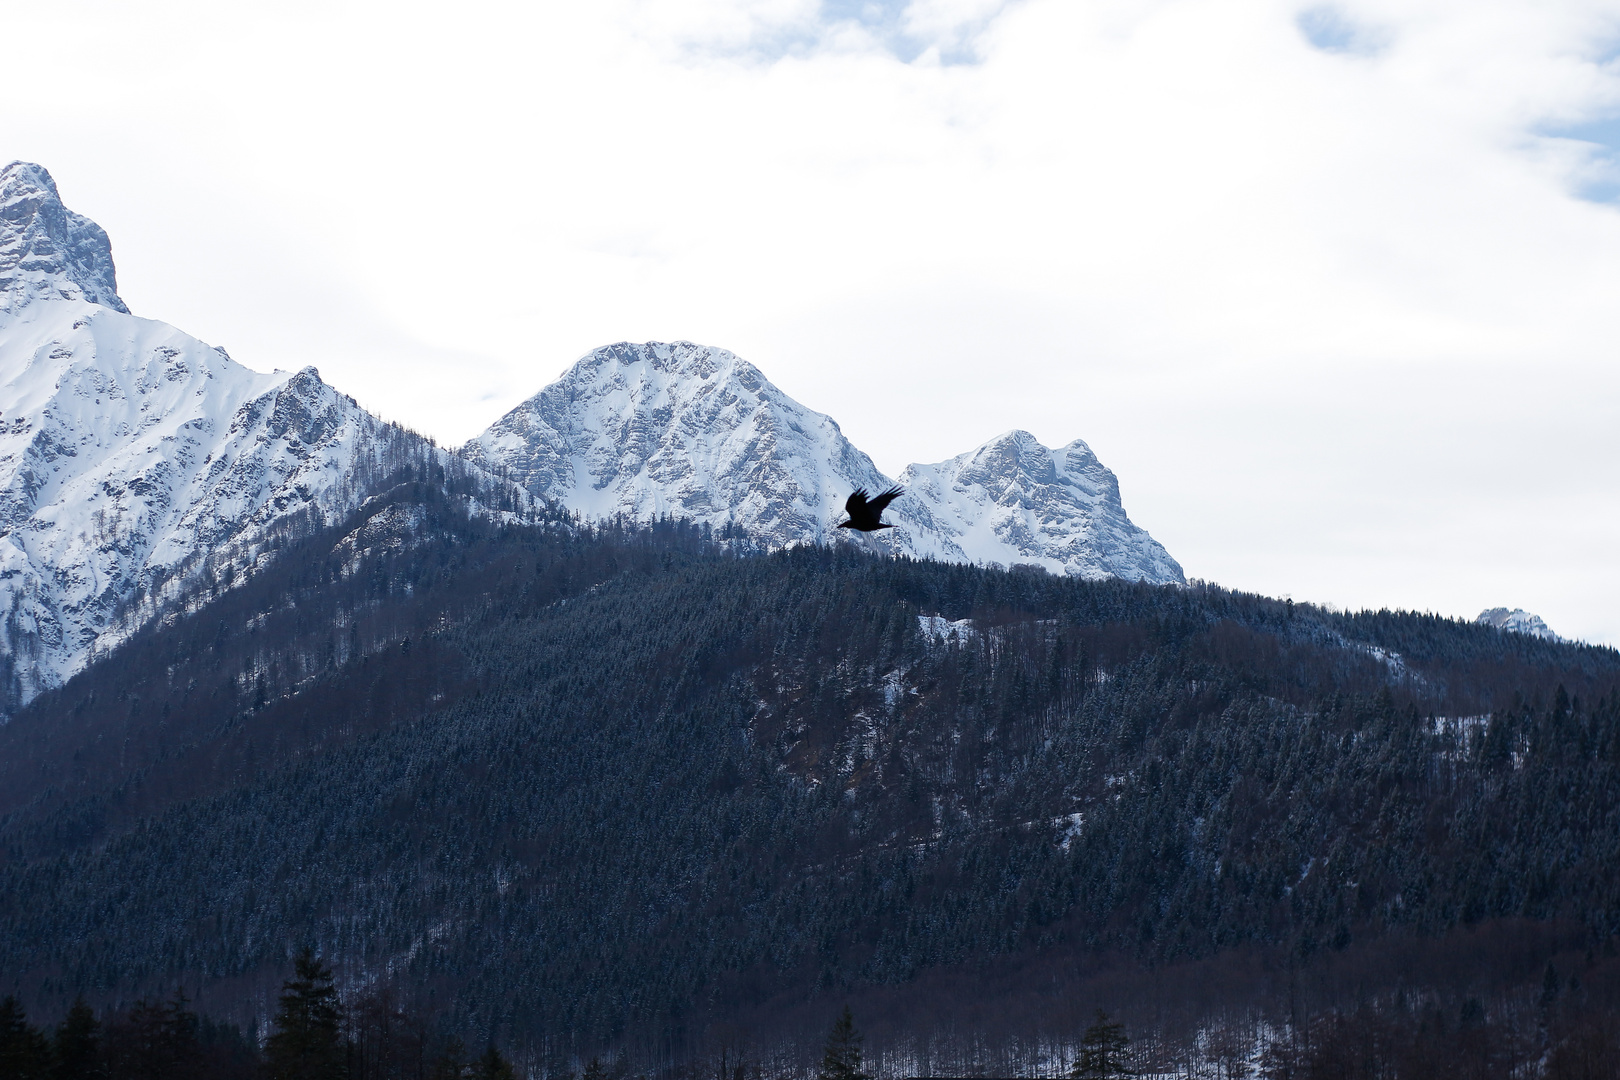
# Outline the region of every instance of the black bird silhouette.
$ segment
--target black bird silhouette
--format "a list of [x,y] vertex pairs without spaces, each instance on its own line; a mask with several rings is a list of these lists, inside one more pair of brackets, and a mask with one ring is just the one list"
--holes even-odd
[[894,527],[880,520],[882,512],[893,500],[903,494],[903,489],[897,486],[869,499],[865,488],[858,489],[847,499],[845,508],[851,520],[839,524],[838,528],[848,528],[865,532]]

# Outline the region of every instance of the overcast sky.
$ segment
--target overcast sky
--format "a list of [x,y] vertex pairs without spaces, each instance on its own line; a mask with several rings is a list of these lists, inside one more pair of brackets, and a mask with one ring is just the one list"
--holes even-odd
[[1191,578],[1347,607],[1394,606],[1472,617],[1486,606],[1524,606],[1570,637],[1620,641],[1620,2],[1157,0],[609,0],[564,4],[0,2],[5,34],[0,154],[49,167],[69,205],[109,229],[123,295],[135,313],[171,322],[260,370],[310,365],[372,409],[453,444],[466,440],[597,344],[685,338],[738,351],[804,404],[831,414],[885,472],[963,452],[1012,427],[1054,446],[1082,437],[1119,476],[1127,510],[1180,560]]

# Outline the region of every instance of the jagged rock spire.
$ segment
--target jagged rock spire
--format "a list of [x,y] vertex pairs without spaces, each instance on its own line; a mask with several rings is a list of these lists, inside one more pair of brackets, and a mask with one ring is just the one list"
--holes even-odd
[[115,271],[108,234],[92,220],[65,208],[49,171],[37,164],[15,161],[0,170],[0,311],[16,311],[35,299],[66,299],[85,300],[127,313],[127,308],[117,293]]

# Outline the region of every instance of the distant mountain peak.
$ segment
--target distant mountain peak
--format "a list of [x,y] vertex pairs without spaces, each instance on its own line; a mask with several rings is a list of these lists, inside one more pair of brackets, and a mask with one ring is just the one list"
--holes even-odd
[[1520,633],[1551,641],[1561,641],[1560,637],[1550,629],[1540,616],[1528,612],[1521,608],[1496,607],[1482,611],[1475,621],[1498,629]]
[[1121,501],[1118,480],[1081,439],[1052,450],[1026,431],[1012,429],[975,449],[941,463],[909,465],[899,480],[919,500],[929,505],[935,531],[974,562],[1005,565],[1032,564],[1052,572],[1093,579],[1112,577],[1158,583],[1185,581],[1180,565],[1147,532],[1130,521]]
[[108,234],[89,218],[66,209],[49,172],[40,165],[15,160],[0,170],[0,311],[16,311],[34,299],[83,299],[127,314],[128,310],[116,291],[116,276]]

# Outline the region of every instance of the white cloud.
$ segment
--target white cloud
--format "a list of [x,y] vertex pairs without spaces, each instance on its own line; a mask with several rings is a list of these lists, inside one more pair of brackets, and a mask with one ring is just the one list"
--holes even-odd
[[0,3],[10,40],[0,153],[48,165],[71,204],[109,227],[127,300],[264,368],[309,363],[366,403],[450,441],[468,437],[590,347],[610,340],[685,337],[738,349],[807,403],[832,413],[887,469],[947,456],[1015,425],[1054,443],[1085,436],[1121,477],[1128,508],[1195,574],[1244,588],[1467,614],[1499,603],[1536,609],[1560,632],[1620,641],[1620,428],[1614,296],[1620,295],[1620,226],[1606,125],[1620,115],[1620,4],[1353,0],[1329,5],[1251,0],[917,0],[907,5],[781,0],[619,0],[589,5],[277,4]]

